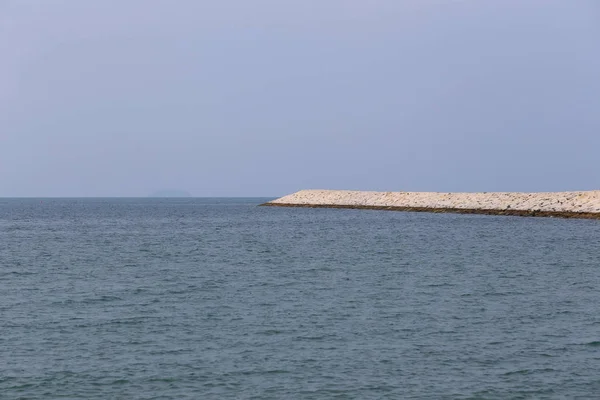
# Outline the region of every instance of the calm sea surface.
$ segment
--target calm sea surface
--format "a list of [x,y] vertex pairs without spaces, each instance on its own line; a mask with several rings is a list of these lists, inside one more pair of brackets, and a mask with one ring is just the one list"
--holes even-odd
[[267,199],[0,199],[0,399],[20,399],[577,399],[600,399],[600,221],[344,210],[255,207]]

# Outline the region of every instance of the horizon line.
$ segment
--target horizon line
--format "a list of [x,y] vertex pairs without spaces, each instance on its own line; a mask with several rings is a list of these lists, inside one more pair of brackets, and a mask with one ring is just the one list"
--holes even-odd
[[221,198],[276,198],[282,196],[0,196],[0,199],[118,199],[122,198],[141,199],[176,199]]

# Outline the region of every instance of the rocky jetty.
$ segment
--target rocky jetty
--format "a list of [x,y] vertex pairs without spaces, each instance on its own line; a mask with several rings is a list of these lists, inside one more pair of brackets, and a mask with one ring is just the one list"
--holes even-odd
[[406,211],[466,213],[500,215],[534,216],[553,217],[600,219],[600,191],[558,192],[547,192],[531,193],[509,192],[451,193],[425,192],[378,192],[334,190],[303,190],[263,204],[263,206],[344,208]]

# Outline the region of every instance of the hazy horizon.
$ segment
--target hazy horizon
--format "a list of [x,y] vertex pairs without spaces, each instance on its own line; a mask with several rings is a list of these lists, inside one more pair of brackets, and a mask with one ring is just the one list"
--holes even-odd
[[574,2],[547,0],[488,2],[465,1],[327,0],[316,1],[228,0],[222,2],[147,0],[80,2],[65,0],[0,0],[0,50],[5,58],[0,65],[0,197],[144,197],[161,190],[182,190],[194,197],[277,197],[303,189],[459,192],[600,190],[598,151],[600,141],[600,3],[590,0]]

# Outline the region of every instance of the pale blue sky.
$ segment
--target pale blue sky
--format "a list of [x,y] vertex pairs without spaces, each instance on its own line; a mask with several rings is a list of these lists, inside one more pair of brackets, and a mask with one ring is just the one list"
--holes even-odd
[[277,196],[307,188],[437,191],[520,191],[600,189],[600,6],[598,0],[411,0],[220,0],[0,0],[0,196],[143,196],[160,189],[184,189],[197,196]]

